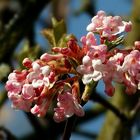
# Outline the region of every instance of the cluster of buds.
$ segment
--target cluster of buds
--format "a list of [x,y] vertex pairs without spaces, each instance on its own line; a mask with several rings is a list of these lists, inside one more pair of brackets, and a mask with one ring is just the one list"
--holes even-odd
[[[82,79],[84,84],[89,84],[92,80],[95,81],[103,80],[105,84],[105,92],[110,96],[112,96],[115,90],[115,89],[112,83],[115,82],[120,83],[125,85],[126,89],[126,93],[131,94],[135,93],[138,90],[140,90],[140,50],[139,52],[140,46],[140,42],[136,41],[133,48],[131,49],[125,50],[127,49],[123,50],[116,48],[112,48],[112,44],[111,43],[118,39],[120,37],[120,33],[127,32],[131,30],[132,26],[131,22],[125,22],[121,20],[121,17],[117,16],[114,17],[110,16],[106,16],[105,12],[100,10],[97,14],[97,16],[93,17],[92,21],[93,22],[88,25],[87,30],[89,31],[85,37],[84,35],[81,39],[83,46],[87,48],[87,50],[86,54],[83,58],[82,61],[82,65],[77,66],[77,71],[83,75]],[[99,34],[99,35],[101,42],[98,46],[95,34],[95,33]],[[110,44],[111,46],[108,45]]]
[[[56,103],[56,108],[54,108],[54,119],[56,122],[60,122],[71,116],[75,114],[78,116],[82,116],[84,115],[84,111],[81,105],[80,104],[80,98],[78,78],[75,74],[76,73],[77,73],[70,62],[74,59],[82,59],[83,52],[81,48],[76,44],[76,40],[71,39],[67,44],[67,48],[53,48],[54,52],[60,51],[61,53],[54,54],[50,54],[46,53],[41,56],[40,59],[33,61],[26,57],[23,61],[23,65],[25,68],[23,71],[15,70],[11,73],[10,73],[8,77],[8,81],[6,83],[6,89],[8,92],[8,97],[12,102],[12,107],[16,109],[19,109],[30,112],[33,114],[37,115],[38,117],[43,116],[45,116],[49,108],[52,104]],[[81,56],[77,56],[77,52],[81,52]],[[70,74],[72,74],[75,76],[71,77],[70,78]],[[75,49],[73,48],[71,47],[75,47]]]
[[106,16],[106,13],[103,11],[99,11],[96,16],[93,17],[90,24],[87,27],[87,31],[94,32],[94,33],[98,33],[100,36],[100,38],[102,38],[106,40],[107,38],[110,41],[115,40],[118,34],[125,32],[127,32],[131,31],[132,24],[131,22],[127,22],[123,21],[122,20],[120,16],[113,16],[115,17],[110,16]]
[[[11,101],[14,108],[29,111],[34,114],[38,116],[45,116],[49,108],[52,104],[56,106],[54,109],[54,119],[56,122],[60,122],[70,117],[74,114],[78,116],[84,116],[84,111],[81,105],[82,99],[82,93],[80,93],[80,86],[79,81],[82,80],[84,85],[88,85],[93,82],[96,82],[102,79],[105,84],[105,91],[108,95],[112,96],[115,90],[112,83],[115,82],[123,84],[126,86],[126,93],[130,94],[134,93],[138,90],[140,90],[140,42],[136,41],[133,48],[125,50],[114,48],[122,41],[118,39],[122,33],[127,32],[131,30],[132,26],[131,22],[122,21],[121,17],[117,16],[106,16],[105,11],[99,11],[96,16],[92,18],[92,22],[87,26],[88,33],[86,34],[88,35],[81,37],[82,47],[78,46],[76,39],[72,37],[68,40],[66,47],[61,48],[57,47],[52,48],[52,54],[45,53],[38,60],[32,61],[28,58],[23,59],[23,64],[26,68],[21,71],[15,70],[9,75],[8,80],[6,84],[6,89],[8,92],[8,96]],[[95,34],[99,36],[100,40],[100,44],[98,44]]]

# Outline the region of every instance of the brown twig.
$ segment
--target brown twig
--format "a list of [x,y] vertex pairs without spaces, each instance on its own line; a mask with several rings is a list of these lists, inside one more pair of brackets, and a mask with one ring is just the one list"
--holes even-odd
[[72,131],[77,118],[77,116],[73,115],[75,116],[70,117],[67,121],[65,127],[63,135],[62,140],[69,140],[71,135],[71,133]]
[[137,103],[134,108],[130,113],[130,118],[134,121],[137,117],[138,113],[139,115],[140,109],[140,98],[139,98]]
[[106,100],[100,95],[96,93],[94,93],[93,95],[92,93],[91,100],[95,101],[99,103],[105,107],[110,110],[119,118],[121,118],[119,119],[123,122],[127,122],[129,120],[127,116],[112,104]]

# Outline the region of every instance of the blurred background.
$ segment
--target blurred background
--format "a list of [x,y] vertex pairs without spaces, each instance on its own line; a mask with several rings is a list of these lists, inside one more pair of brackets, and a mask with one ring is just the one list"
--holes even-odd
[[[58,124],[53,121],[52,116],[48,113],[46,118],[38,118],[28,113],[20,111],[16,111],[11,108],[11,102],[7,98],[6,93],[4,89],[4,84],[7,80],[7,76],[13,69],[21,66],[21,62],[23,58],[30,55],[34,58],[38,57],[44,52],[49,51],[49,43],[41,33],[44,28],[51,28],[51,17],[54,17],[58,20],[64,19],[67,29],[67,34],[74,34],[79,41],[81,36],[86,35],[87,31],[86,30],[87,25],[89,24],[91,19],[99,10],[103,10],[109,15],[120,15],[123,19],[127,20],[132,20],[134,23],[134,27],[135,31],[127,37],[125,44],[132,45],[133,40],[138,40],[140,35],[139,28],[139,23],[135,23],[136,19],[135,16],[140,21],[140,4],[139,0],[69,0],[4,0],[0,0],[0,140],[12,139],[27,140],[60,140],[62,135],[65,123],[60,123]],[[125,126],[121,126],[121,123],[112,112],[108,112],[108,109],[99,104],[95,102],[90,101],[84,106],[86,113],[85,117],[78,120],[72,134],[71,140],[92,140],[96,139],[101,140],[140,140],[140,123],[139,114],[135,119],[135,121],[131,127],[131,136],[127,139],[123,138],[121,135],[125,134],[119,131],[123,131]],[[104,86],[102,82],[100,82],[97,88],[97,92],[100,96],[106,100],[112,100],[113,104],[117,106],[121,109],[129,112],[134,106],[129,102],[135,102],[135,97],[121,97],[121,102],[119,97],[114,96],[113,99],[107,97],[104,93]],[[126,101],[126,98],[130,98]]]

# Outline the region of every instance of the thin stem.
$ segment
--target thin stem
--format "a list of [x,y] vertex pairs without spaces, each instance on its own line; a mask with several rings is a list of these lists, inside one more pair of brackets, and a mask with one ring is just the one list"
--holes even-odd
[[140,98],[139,98],[137,103],[134,108],[130,113],[130,116],[132,120],[135,120],[138,114],[139,114],[140,108]]
[[119,117],[122,122],[127,122],[128,121],[128,117],[122,112],[112,104],[103,98],[103,97],[96,93],[94,93],[93,95],[92,93],[91,99],[101,104],[105,107],[110,110],[118,117]]
[[69,140],[71,136],[71,133],[75,124],[77,117],[75,115],[71,117],[67,120],[65,127],[63,135],[62,140]]

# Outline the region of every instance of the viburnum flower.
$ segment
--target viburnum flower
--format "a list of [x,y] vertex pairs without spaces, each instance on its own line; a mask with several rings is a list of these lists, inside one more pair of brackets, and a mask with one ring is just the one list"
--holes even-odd
[[[135,50],[128,51],[118,50],[113,52],[110,47],[108,42],[105,41],[109,41],[111,45],[111,43],[119,38],[119,35],[124,32],[128,32],[131,31],[132,25],[132,23],[123,21],[120,16],[106,16],[106,13],[103,11],[99,11],[96,16],[93,17],[90,24],[87,27],[88,32],[87,35],[82,37],[81,41],[83,45],[86,49],[87,50],[85,55],[82,60],[82,64],[78,66],[76,70],[82,75],[82,80],[85,85],[91,83],[89,82],[94,81],[96,82],[102,79],[104,81],[105,85],[105,91],[108,95],[112,96],[115,90],[114,85],[113,87],[113,82],[117,82],[125,85],[126,87],[126,92],[129,93],[135,93],[138,88],[139,90],[139,78],[139,61],[140,63],[139,56],[139,51],[140,45],[139,41],[135,41]],[[97,44],[97,40],[95,36],[96,33],[99,34],[100,41],[101,41],[99,45]]]
[[[105,91],[108,95],[112,96],[115,90],[115,89],[112,83],[115,82],[123,84],[126,86],[126,93],[130,94],[135,93],[138,89],[139,91],[139,86],[140,64],[140,51],[138,50],[134,50],[128,51],[118,50],[118,52],[115,52],[109,56],[110,54],[111,53],[106,51],[103,61],[102,58],[103,57],[94,58],[93,55],[90,56],[87,51],[87,55],[83,57],[83,64],[77,67],[77,71],[83,75],[83,77],[82,79],[84,84],[89,84],[92,80],[95,81],[103,80],[105,84]],[[94,53],[95,50],[93,50],[89,53]],[[99,55],[102,56],[102,54]]]
[[82,74],[84,74],[83,79],[83,83],[86,84],[90,83],[92,80],[97,81],[101,79],[102,77],[102,73],[98,70],[96,70],[96,67],[100,65],[105,62],[107,53],[107,46],[105,44],[97,45],[96,38],[92,32],[89,32],[87,35],[82,37],[81,40],[84,46],[86,46],[87,50],[87,52],[85,56],[83,57],[82,61],[82,65],[80,65],[77,67],[77,71]]
[[132,23],[130,22],[126,22],[122,20],[120,16],[106,16],[106,13],[103,11],[99,11],[96,16],[93,17],[90,24],[87,27],[87,31],[94,32],[96,32],[100,34],[102,38],[103,37],[108,38],[110,41],[115,39],[117,35],[123,32],[127,32],[131,31],[132,25]]
[[8,94],[9,100],[10,98],[13,102],[13,105],[12,106],[17,109],[21,109],[26,111],[30,111],[29,110],[31,106],[31,104],[29,100],[27,101],[23,98],[25,97],[20,94],[22,90],[23,85],[25,84],[25,80],[27,75],[27,71],[25,70],[21,71],[22,72],[18,71],[13,71],[13,73],[12,73],[8,76],[8,80],[5,87],[6,87],[7,92],[8,90]]
[[128,74],[134,76],[135,76],[139,73],[140,69],[140,54],[139,50],[133,50],[130,52],[131,53],[127,55],[124,59],[124,61],[122,65],[123,71],[128,71]]
[[[52,70],[50,66],[46,65],[45,62],[40,61],[42,60],[38,60],[33,62],[27,58],[23,60],[24,67],[25,66],[27,66],[28,70],[18,71],[14,71],[9,75],[8,80],[6,84],[6,88],[8,92],[8,97],[12,100],[13,106],[14,108],[21,109],[29,112],[33,104],[35,104],[35,106],[40,105],[40,108],[45,104],[41,102],[45,102],[46,105],[47,98],[46,94],[53,86],[55,83],[57,79],[57,78],[54,71]],[[38,115],[44,115],[46,114],[38,111]],[[43,108],[45,109],[42,111],[46,112],[47,108]],[[43,101],[44,96],[46,96],[44,100]],[[35,114],[33,111],[31,112],[34,114]]]
[[87,48],[85,47],[81,48],[77,43],[77,40],[74,38],[72,38],[68,40],[67,45],[66,47],[60,48],[56,47],[52,48],[52,50],[53,52],[62,54],[64,57],[69,59],[70,60],[71,59],[75,61],[76,62],[80,63],[81,61],[81,60],[86,53],[87,52]]
[[[59,110],[64,114],[64,116],[63,120],[75,114],[78,116],[83,116],[84,112],[80,104],[79,103],[79,96],[77,92],[76,93],[78,86],[74,85],[76,77],[69,77],[68,79],[64,80],[59,79],[59,78],[62,74],[66,74],[67,72],[71,72],[71,65],[68,61],[66,56],[62,53],[55,54],[51,54],[45,53],[38,60],[32,61],[28,58],[23,59],[23,64],[27,69],[20,71],[15,70],[9,75],[8,80],[5,87],[8,92],[8,96],[9,98],[12,102],[12,106],[17,109],[20,109],[25,111],[29,111],[33,114],[39,116],[37,117],[45,116],[54,98],[57,98],[58,104],[58,108],[54,109],[55,111],[55,121],[60,122],[61,120],[60,118],[59,120],[60,114],[58,111]],[[64,83],[68,80],[68,82],[72,81],[71,82],[72,85],[69,86],[69,90],[63,89],[67,84]],[[66,97],[66,101],[67,105],[61,100],[63,96]],[[63,112],[62,112],[62,108],[63,108]]]
[[54,109],[55,113],[54,114],[54,119],[56,122],[60,122],[66,119],[67,118],[71,117],[74,113],[75,114],[78,116],[84,116],[84,112],[82,107],[78,102],[77,97],[76,99],[72,92],[72,88],[70,86],[66,85],[61,92],[61,93],[58,94],[57,101],[58,101],[57,104],[57,108]]
[[[114,95],[115,90],[114,85],[113,87],[114,82],[119,83],[124,85],[126,89],[125,92],[129,94],[133,94],[138,90],[140,90],[140,41],[135,41],[133,49],[120,49],[116,47],[122,43],[123,38],[121,36],[122,33],[131,31],[132,23],[123,21],[120,16],[107,16],[104,11],[99,11],[96,16],[93,17],[90,24],[87,27],[88,32],[85,36],[81,37],[81,41],[82,45],[78,45],[76,38],[70,36],[64,41],[65,45],[60,47],[52,47],[52,53],[45,53],[41,55],[40,59],[33,61],[28,58],[23,59],[23,63],[24,69],[20,71],[16,70],[9,74],[8,79],[5,86],[8,93],[8,97],[12,102],[12,106],[17,109],[19,109],[30,112],[38,117],[45,116],[50,107],[52,103],[57,105],[53,108],[54,114],[53,118],[56,122],[60,122],[65,120],[75,114],[80,117],[84,116],[84,111],[81,105],[86,102],[90,99],[90,95],[91,89],[95,88],[99,80],[103,80],[105,87],[105,92],[110,96]],[[83,85],[85,89],[83,93],[80,93]],[[97,39],[97,36],[94,34],[97,34],[99,38],[99,42]]]
[[124,82],[126,86],[127,84],[126,92],[131,94],[136,92],[137,89],[140,89],[139,85],[140,83],[140,77],[139,79],[140,71],[140,51],[138,50],[132,50],[129,54],[125,56],[124,61],[122,65],[122,70],[124,71],[125,75],[125,80]]

